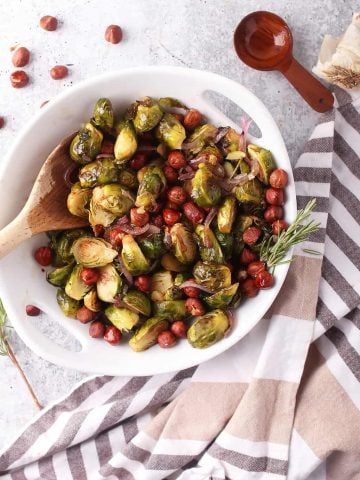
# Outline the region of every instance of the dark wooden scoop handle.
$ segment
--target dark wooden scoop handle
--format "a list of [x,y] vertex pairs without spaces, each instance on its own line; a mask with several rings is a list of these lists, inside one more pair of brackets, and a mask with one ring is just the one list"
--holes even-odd
[[332,109],[334,101],[334,98],[331,92],[325,87],[313,76],[294,58],[289,62],[278,68],[309,105],[316,111],[322,113]]

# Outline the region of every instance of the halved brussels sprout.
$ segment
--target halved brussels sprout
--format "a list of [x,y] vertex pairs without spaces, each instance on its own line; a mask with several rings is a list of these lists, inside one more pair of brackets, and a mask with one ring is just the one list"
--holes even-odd
[[86,236],[90,236],[90,234],[87,230],[83,229],[74,229],[65,231],[56,236],[52,235],[51,238],[50,245],[54,253],[53,263],[52,261],[53,266],[58,267],[64,266],[74,261],[74,257],[71,250],[73,243],[77,238]]
[[195,319],[194,323],[190,327],[187,333],[187,338],[190,344],[195,348],[207,348],[223,338],[226,332],[230,327],[230,322],[225,312],[220,309],[217,309]]
[[188,138],[185,144],[187,151],[191,154],[197,154],[204,148],[206,144],[211,142],[214,138],[218,130],[214,125],[208,124],[204,124],[194,129],[192,133]]
[[175,256],[181,263],[186,264],[191,264],[195,260],[197,253],[196,243],[193,238],[192,234],[189,229],[185,227],[182,223],[176,223],[171,227],[170,232],[171,239],[172,245],[172,249]]
[[262,199],[263,193],[261,182],[256,178],[252,179],[254,180],[250,180],[242,185],[237,186],[234,190],[234,193],[237,199],[241,203],[247,203],[260,204]]
[[160,258],[166,251],[165,246],[163,240],[163,233],[155,233],[146,238],[138,241],[139,245],[145,256],[151,260],[156,260]]
[[127,270],[133,275],[139,275],[144,274],[148,272],[150,267],[150,263],[144,255],[139,246],[135,240],[132,235],[125,235],[122,240],[122,245],[121,258],[124,265]]
[[47,274],[46,278],[49,283],[55,286],[64,287],[73,269],[74,265],[72,262],[71,264],[60,267]]
[[95,201],[93,196],[90,202],[89,217],[89,222],[92,226],[101,225],[105,227],[109,226],[117,217],[115,214],[109,212],[103,208]]
[[161,264],[164,269],[175,272],[181,272],[186,271],[188,267],[184,264],[179,261],[175,256],[169,253],[167,253],[162,256],[161,260]]
[[57,297],[56,295],[57,302],[64,315],[75,318],[78,310],[79,310],[80,306],[80,302],[68,296],[63,289],[59,288],[57,291]]
[[181,319],[189,315],[185,306],[186,300],[165,300],[160,302],[155,302],[153,309],[155,315],[164,317],[171,321],[172,320]]
[[97,160],[86,165],[80,170],[79,177],[81,187],[85,188],[88,187],[93,187],[98,185],[102,185],[110,183],[117,182],[119,178],[119,170],[113,159],[109,158],[105,158],[103,159]]
[[122,282],[121,278],[113,264],[109,264],[99,268],[99,278],[96,285],[97,293],[99,299],[103,301],[108,303],[112,303],[117,295],[120,291],[122,286]]
[[169,325],[168,321],[162,317],[155,317],[157,316],[147,319],[144,324],[137,330],[129,342],[129,346],[136,352],[140,352],[145,350],[149,348],[157,343],[157,339],[160,333],[168,329]]
[[213,206],[217,204],[221,198],[221,189],[214,174],[205,166],[207,165],[201,164],[195,174],[194,178],[192,180],[192,189],[191,196],[196,203],[201,207],[209,207]]
[[222,149],[227,155],[231,152],[237,151],[239,150],[239,146],[242,142],[241,141],[241,135],[232,128],[228,128],[228,129],[224,137],[221,139],[220,144],[222,148]]
[[217,218],[217,222],[218,228],[221,233],[230,233],[236,216],[236,200],[233,196],[229,196],[224,198],[218,211]]
[[130,310],[126,308],[117,307],[112,305],[105,309],[105,314],[109,321],[117,328],[122,332],[129,332],[132,328],[138,324],[140,319],[139,314]]
[[253,144],[249,144],[247,148],[250,159],[258,162],[259,166],[259,173],[258,175],[262,183],[269,185],[269,178],[272,171],[276,168],[274,160],[271,152],[270,151]]
[[134,155],[137,149],[137,140],[135,130],[133,125],[130,120],[124,120],[119,122],[117,126],[118,135],[114,146],[114,150],[115,158],[118,164],[124,163]]
[[234,237],[233,233],[221,233],[216,225],[214,228],[214,233],[219,244],[220,244],[223,255],[225,260],[229,260],[232,256],[234,244]]
[[118,254],[117,250],[112,249],[111,245],[103,239],[91,237],[81,237],[74,242],[72,248],[72,252],[77,263],[82,264],[83,266],[92,268],[104,266],[112,262]]
[[217,308],[224,308],[230,304],[238,289],[239,283],[236,283],[228,287],[221,289],[212,295],[208,296],[204,299],[208,306],[214,309]]
[[151,207],[166,187],[167,184],[165,175],[160,167],[156,165],[150,165],[147,169],[140,183],[139,188],[137,194],[135,205],[138,207],[144,207],[145,209]]
[[128,305],[132,310],[136,310],[140,314],[144,315],[148,317],[151,315],[151,303],[147,295],[137,290],[130,290],[122,297],[122,301]]
[[138,184],[137,175],[133,170],[125,168],[124,168],[119,171],[118,182],[125,187],[131,190],[134,190],[138,188]]
[[73,139],[70,146],[70,155],[72,159],[76,162],[80,164],[86,164],[94,160],[96,156],[100,153],[102,140],[103,140],[103,135],[95,126],[90,123],[86,123],[83,128],[81,128],[79,132]]
[[80,265],[76,265],[73,269],[66,283],[65,288],[65,293],[70,297],[75,300],[80,300],[91,290],[91,286],[85,284],[80,275],[81,271],[83,267]]
[[199,248],[200,255],[202,260],[207,262],[218,263],[224,263],[224,258],[223,253],[219,244],[213,232],[210,228],[200,224],[195,227],[196,238]]
[[171,272],[168,270],[165,270],[154,273],[151,278],[151,289],[150,287],[151,294],[151,299],[154,301],[161,301],[165,299],[165,295],[168,290],[172,288],[174,284]]
[[112,105],[110,100],[106,98],[100,98],[96,103],[94,107],[93,116],[92,120],[95,125],[105,130],[108,130],[112,128],[114,124],[114,113]]
[[176,149],[180,149],[182,144],[186,137],[185,129],[176,117],[170,113],[165,113],[162,118],[158,126],[156,131],[156,135],[159,141],[167,145],[172,150]]
[[150,97],[146,97],[142,100],[135,103],[137,103],[136,113],[133,121],[135,128],[138,133],[142,133],[151,130],[157,126],[161,119],[163,115],[163,113],[158,103],[154,102]]
[[131,209],[134,204],[134,197],[132,193],[120,185],[118,184],[107,184],[109,185],[99,186],[93,189],[92,203],[97,206],[117,216],[121,216],[126,214]]
[[207,146],[201,150],[197,156],[197,158],[201,158],[200,157],[204,159],[204,163],[213,165],[217,165],[218,163],[222,162],[222,155],[219,149],[214,145],[209,145]]
[[81,188],[80,183],[78,182],[73,185],[69,194],[67,198],[67,208],[71,214],[82,218],[87,219],[89,214],[89,206],[92,195],[92,190],[88,188]]
[[165,109],[168,108],[178,108],[188,110],[188,107],[183,103],[177,99],[176,98],[168,97],[163,97],[161,98],[160,98],[158,104],[159,102],[160,107]]
[[92,289],[87,293],[83,299],[84,303],[85,306],[90,310],[94,312],[98,312],[101,311],[102,304],[101,303],[98,297],[96,289]]
[[197,262],[193,269],[193,274],[196,282],[208,288],[214,292],[222,288],[229,287],[231,284],[231,272],[229,268],[225,265],[217,264],[210,264],[202,262]]

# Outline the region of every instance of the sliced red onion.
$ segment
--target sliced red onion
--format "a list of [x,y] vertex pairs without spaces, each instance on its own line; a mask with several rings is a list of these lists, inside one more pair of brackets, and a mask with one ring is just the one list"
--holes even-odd
[[116,307],[125,308],[135,313],[139,313],[139,310],[138,310],[132,306],[128,304],[122,300],[118,297],[116,297],[114,301],[114,304]]
[[116,221],[116,225],[120,226],[121,225],[127,224],[129,220],[127,216],[125,215],[121,217]]
[[97,161],[99,159],[107,158],[112,159],[116,158],[114,156],[114,155],[103,153],[102,153],[96,156]]
[[223,166],[219,164],[215,165],[208,164],[207,167],[214,175],[218,177],[223,178],[225,177],[225,170]]
[[[246,154],[247,140],[248,132],[252,122],[252,119],[242,116],[240,120],[240,124],[243,131],[239,142],[239,150],[244,151]],[[242,145],[240,145],[241,142]]]
[[196,157],[194,158],[189,161],[190,164],[193,165],[197,165],[201,163],[208,163],[209,159],[209,157],[207,154],[203,154]]
[[215,144],[219,142],[228,132],[230,128],[231,127],[220,127],[218,130],[218,132],[214,139],[214,142]]
[[172,239],[170,234],[168,228],[165,228],[164,232],[164,236],[163,241],[165,245],[168,249],[170,249],[172,245]]
[[224,335],[224,337],[225,337],[229,336],[234,326],[235,322],[235,318],[234,313],[232,309],[226,309],[225,312],[229,320],[229,327],[226,331]]
[[209,248],[213,248],[213,243],[209,235],[210,224],[215,217],[218,211],[217,207],[212,207],[209,212],[205,220],[204,225],[204,243],[205,247]]
[[157,147],[156,146],[148,145],[140,145],[137,150],[139,152],[153,152],[157,151]]
[[64,174],[64,180],[66,185],[70,188],[72,187],[72,185],[76,182],[72,182],[72,175],[76,170],[78,168],[75,162],[72,162],[71,164],[66,170]]
[[121,267],[121,273],[122,273],[129,284],[131,287],[133,284],[133,277],[129,271],[126,268],[123,263],[120,255],[116,258],[118,258],[118,261]]
[[92,160],[92,158],[85,154],[82,154],[81,156],[82,160],[87,161],[85,162],[90,163]]
[[192,173],[183,173],[178,176],[178,180],[183,181],[193,179],[195,175],[195,174],[194,170]]
[[146,231],[147,232],[150,226],[150,224],[148,223],[142,227],[133,226],[127,225],[125,224],[121,225],[121,230],[125,233],[135,236],[143,235]]
[[212,290],[195,282],[191,280],[187,280],[181,284],[179,288],[184,289],[182,288],[191,287],[198,288],[198,289],[203,291],[206,293],[212,294],[213,292]]
[[155,225],[153,224],[149,224],[149,227],[146,233],[149,234],[156,234],[161,232],[161,229]]

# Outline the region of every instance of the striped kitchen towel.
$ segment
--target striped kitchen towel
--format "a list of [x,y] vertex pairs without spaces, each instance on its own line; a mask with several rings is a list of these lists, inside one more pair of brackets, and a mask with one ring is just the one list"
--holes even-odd
[[295,168],[299,209],[315,196],[317,204],[313,217],[322,227],[307,242],[296,249],[295,258],[281,292],[265,318],[240,342],[222,355],[200,366],[173,373],[137,378],[100,376],[89,378],[74,389],[69,395],[43,410],[0,455],[0,479],[15,480],[35,479],[82,480],[118,479],[125,480],[225,480],[283,480],[360,480],[360,310],[360,101],[352,100],[347,93],[339,91],[337,95],[337,109],[321,118]]

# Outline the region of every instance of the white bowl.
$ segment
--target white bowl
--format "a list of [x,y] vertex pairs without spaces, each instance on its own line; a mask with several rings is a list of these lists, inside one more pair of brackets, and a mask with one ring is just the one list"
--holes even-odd
[[[21,209],[45,158],[59,141],[80,127],[81,123],[90,117],[93,105],[99,97],[110,97],[117,112],[122,110],[133,100],[146,95],[155,97],[168,96],[178,98],[186,104],[199,109],[214,124],[236,126],[204,97],[204,92],[210,90],[224,95],[241,107],[255,122],[262,133],[261,138],[249,137],[252,141],[271,150],[278,165],[289,173],[289,184],[286,191],[287,197],[285,208],[287,221],[293,220],[296,213],[296,198],[291,166],[281,134],[271,115],[261,101],[244,87],[226,78],[209,72],[173,67],[142,67],[109,73],[84,81],[51,100],[49,104],[39,112],[17,138],[10,152],[2,162],[0,174],[0,226],[5,226]],[[248,333],[264,315],[275,299],[286,277],[288,266],[284,265],[276,269],[274,287],[260,292],[258,296],[242,304],[236,313],[236,322],[230,335],[207,349],[194,349],[184,340],[174,348],[166,350],[156,346],[142,353],[134,353],[126,343],[114,348],[104,341],[91,339],[88,334],[88,326],[63,316],[56,302],[56,289],[46,282],[45,275],[33,259],[33,250],[47,241],[45,235],[40,235],[24,243],[0,262],[0,295],[15,329],[26,344],[36,353],[47,360],[62,366],[88,372],[113,375],[147,375],[178,370],[198,364],[216,356],[228,349]],[[26,304],[34,304],[59,323],[81,343],[82,348],[80,352],[69,351],[56,344],[31,323],[25,313]]]

